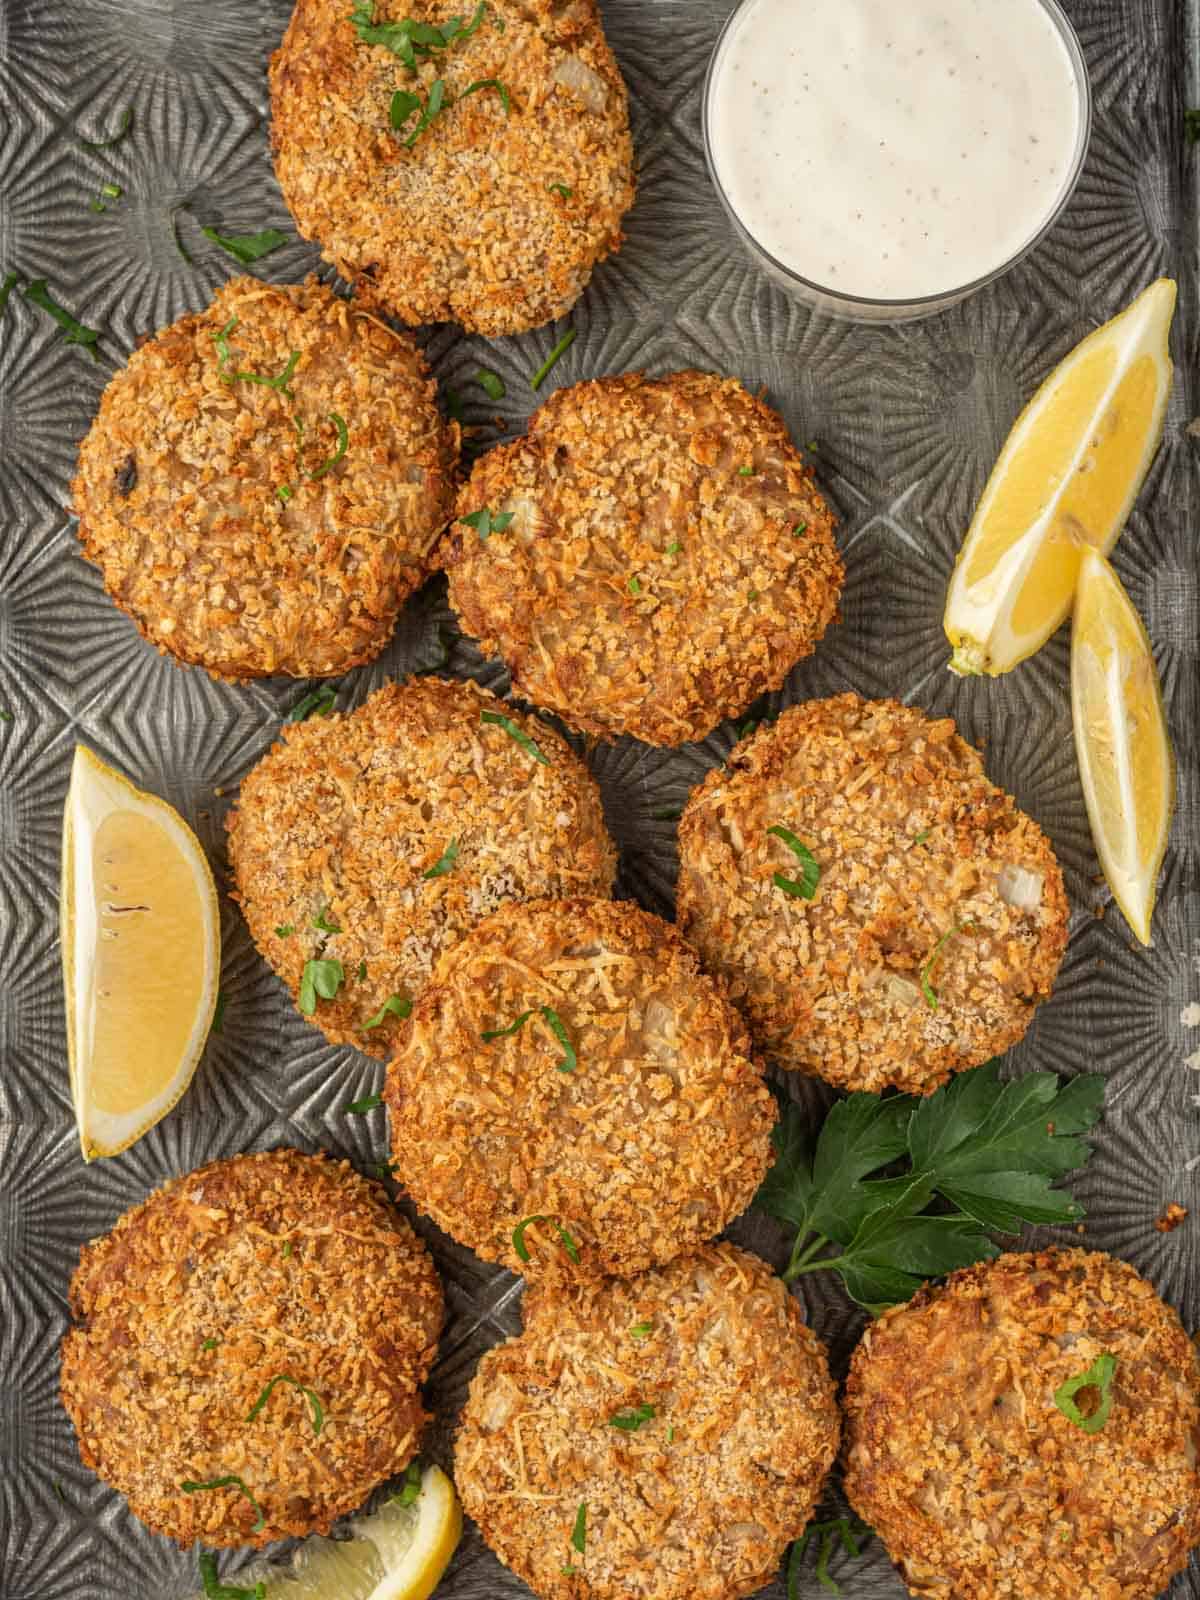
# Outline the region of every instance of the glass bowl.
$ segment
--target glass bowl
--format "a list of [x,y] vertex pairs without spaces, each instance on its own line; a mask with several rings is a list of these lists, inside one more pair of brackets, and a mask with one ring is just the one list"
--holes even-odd
[[1078,118],[1076,143],[1065,182],[1054,204],[1033,233],[1014,254],[983,275],[961,285],[921,297],[901,299],[878,299],[848,294],[803,276],[770,253],[750,232],[733,207],[722,184],[713,152],[710,111],[713,89],[724,52],[733,37],[742,13],[757,0],[739,0],[724,24],[711,55],[703,86],[702,123],[704,153],[709,174],[718,196],[749,256],[791,297],[843,320],[866,323],[899,323],[931,316],[956,304],[1003,276],[1036,248],[1054,226],[1071,199],[1084,166],[1092,129],[1093,97],[1087,66],[1077,34],[1057,0],[1035,0],[1058,31],[1070,59],[1078,94]]

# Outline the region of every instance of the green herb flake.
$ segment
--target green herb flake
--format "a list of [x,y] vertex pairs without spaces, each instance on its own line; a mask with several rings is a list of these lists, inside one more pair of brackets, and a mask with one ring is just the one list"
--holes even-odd
[[383,1105],[382,1095],[376,1093],[358,1099],[347,1104],[345,1110],[347,1114],[358,1115],[364,1115]]
[[810,1523],[801,1537],[792,1544],[787,1567],[787,1600],[798,1600],[802,1560],[811,1540],[817,1540],[814,1573],[821,1586],[830,1594],[841,1595],[841,1587],[829,1573],[829,1563],[836,1545],[840,1544],[845,1554],[856,1559],[860,1557],[863,1543],[873,1536],[870,1528],[857,1517],[844,1517],[822,1522]]
[[501,727],[532,759],[540,764],[548,766],[552,764],[549,758],[545,755],[532,737],[526,733],[510,718],[498,713],[483,711],[481,715],[481,725],[495,725]]
[[99,331],[82,324],[50,296],[45,278],[30,281],[22,290],[23,297],[50,315],[66,332],[65,344],[78,345],[87,349],[93,360],[98,361],[99,357],[96,348],[99,337]]
[[274,228],[269,228],[254,234],[225,236],[211,226],[201,227],[202,234],[243,265],[250,265],[277,250],[289,242],[288,235]]
[[90,141],[76,136],[76,142],[84,148],[98,150],[113,148],[122,142],[133,126],[134,110],[131,106],[126,108],[118,124],[116,132],[107,138],[99,141]]
[[226,997],[223,990],[218,989],[214,1008],[213,1018],[210,1027],[210,1033],[220,1034],[223,1029],[223,1022],[226,1005]]
[[435,879],[446,875],[452,870],[460,852],[459,840],[455,838],[450,841],[439,860],[431,867],[422,873],[422,878],[426,880]]
[[418,120],[408,136],[402,141],[405,148],[411,148],[440,113],[443,108],[445,96],[445,84],[443,79],[437,78],[432,84]]
[[299,1008],[304,1016],[311,1016],[316,1012],[318,999],[333,1000],[345,978],[344,970],[341,961],[327,959],[310,959],[304,964],[298,999]]
[[419,1496],[421,1488],[421,1469],[416,1461],[410,1463],[406,1469],[404,1482],[398,1494],[391,1497],[393,1502],[403,1507],[407,1507],[415,1502]]
[[565,1564],[560,1569],[561,1575],[568,1577],[572,1577],[577,1575],[577,1569],[573,1566],[569,1564]]
[[90,203],[89,208],[93,213],[100,214],[106,212],[107,208],[99,198],[94,198]]
[[683,547],[681,542],[677,540],[667,546],[665,555],[672,556],[680,553]]
[[683,807],[669,806],[656,809],[651,812],[651,819],[657,821],[677,821],[683,816]]
[[269,388],[294,400],[294,396],[289,386],[300,358],[300,352],[295,350],[290,353],[289,359],[283,371],[274,377],[247,371],[236,371],[231,374],[225,372],[221,374],[225,381],[232,384],[239,381],[248,382]]
[[667,1438],[668,1445],[673,1444],[676,1436],[676,1428],[672,1425],[668,1427],[666,1439]]
[[544,362],[530,379],[531,390],[537,391],[549,373],[577,338],[577,330],[573,328],[568,330],[552,349]]
[[487,10],[486,0],[481,0],[470,22],[465,24],[461,16],[454,16],[441,27],[409,18],[378,24],[374,23],[374,0],[360,0],[348,20],[355,29],[361,43],[381,45],[397,56],[410,71],[417,71],[418,57],[427,59],[436,52],[445,50],[452,42],[461,42],[477,31]]
[[360,963],[356,973],[357,981],[361,983],[367,978],[367,965],[364,959]]
[[498,1029],[483,1031],[480,1036],[484,1042],[490,1043],[496,1039],[515,1035],[535,1013],[532,1008],[520,1014],[510,1025]]
[[578,1057],[569,1037],[567,1030],[557,1012],[549,1006],[541,1006],[540,1013],[565,1052],[563,1059],[556,1063],[557,1070],[564,1073],[574,1072],[578,1064]]
[[921,970],[920,981],[922,992],[930,1009],[936,1012],[939,1008],[938,994],[934,989],[931,982],[933,970],[948,942],[957,934],[967,930],[968,924],[957,924],[939,938],[932,952]]
[[500,98],[503,109],[506,116],[511,115],[511,104],[509,90],[500,80],[493,78],[476,81],[467,86],[459,96],[460,100],[474,93],[487,89],[494,89]]
[[219,1579],[215,1556],[207,1552],[202,1552],[198,1559],[202,1588],[206,1600],[266,1600],[266,1589],[264,1583],[257,1581],[253,1589],[240,1586],[223,1584]]
[[187,208],[181,207],[175,207],[169,214],[169,225],[174,247],[185,263],[192,265],[192,257],[183,244],[180,236],[178,219],[181,212]]
[[314,716],[328,716],[336,705],[337,691],[326,687],[313,690],[304,696],[288,714],[284,720],[289,723],[300,723]]
[[108,182],[101,185],[100,194],[106,198],[117,199],[122,197],[124,192],[121,186],[111,182]]
[[276,936],[280,938],[287,938],[292,936],[295,930],[293,924],[285,924],[276,926],[275,931]]
[[539,1223],[551,1224],[557,1231],[564,1251],[573,1263],[579,1264],[581,1257],[578,1243],[568,1230],[551,1217],[544,1215],[535,1215],[523,1219],[514,1230],[512,1236],[513,1247],[519,1259],[527,1264],[530,1260],[529,1250],[524,1237],[527,1228]]
[[234,1487],[248,1502],[256,1514],[256,1520],[250,1529],[251,1533],[258,1533],[267,1523],[261,1507],[240,1476],[234,1475],[227,1475],[205,1481],[185,1480],[180,1483],[181,1490],[189,1494]]
[[630,1330],[630,1336],[635,1339],[642,1339],[648,1336],[653,1330],[653,1324],[650,1320],[634,1325]]
[[328,934],[336,934],[342,931],[340,926],[329,920],[329,907],[322,907],[311,923],[312,929]]
[[315,1436],[319,1436],[324,1426],[324,1410],[319,1396],[311,1389],[290,1375],[278,1374],[267,1383],[245,1419],[247,1423],[253,1422],[266,1406],[273,1391],[279,1384],[287,1384],[296,1388],[307,1401],[310,1411],[312,1429]]
[[492,400],[497,402],[503,399],[507,393],[503,381],[498,374],[489,369],[479,369],[475,376],[475,382],[481,386]]
[[276,494],[282,503],[286,504],[293,497],[294,491],[289,485],[281,485],[276,490]]
[[369,1031],[382,1025],[388,1016],[395,1016],[403,1021],[411,1015],[413,1004],[408,995],[392,994],[374,1015],[362,1024],[362,1031]]
[[420,97],[408,91],[398,90],[392,94],[389,111],[389,121],[393,130],[399,131],[407,122],[413,113],[419,111],[422,105]]
[[911,848],[918,846],[926,842],[930,836],[932,829],[926,828],[914,835],[910,847]]
[[803,875],[799,881],[791,879],[778,871],[773,874],[773,883],[788,895],[810,901],[814,898],[821,875],[819,864],[809,848],[790,830],[780,825],[773,825],[766,830],[768,834],[781,839],[803,865]]
[[228,372],[228,366],[232,358],[228,342],[228,336],[239,326],[237,317],[231,319],[221,330],[211,336],[218,353],[218,375],[222,380],[232,382],[232,377]]
[[474,529],[478,534],[481,541],[486,542],[491,534],[505,531],[514,519],[515,513],[510,512],[494,513],[486,506],[457,520]]
[[0,285],[0,317],[4,313],[13,290],[21,280],[21,275],[16,271],[9,271]]
[[[317,481],[326,475],[346,455],[349,439],[347,424],[339,414],[332,412],[327,417],[334,425],[338,438],[337,446],[333,454],[324,461],[313,471],[307,474],[311,481]],[[297,417],[296,423],[302,427]]]
[[928,1098],[855,1093],[833,1106],[814,1144],[807,1115],[797,1106],[786,1106],[772,1136],[776,1158],[753,1203],[796,1231],[785,1280],[824,1270],[836,1270],[853,1299],[873,1312],[911,1297],[924,1281],[999,1254],[988,1232],[1017,1235],[1025,1225],[1077,1224],[1084,1212],[1070,1193],[1050,1186],[1085,1164],[1092,1150],[1082,1137],[1098,1120],[1104,1097],[1104,1078],[1085,1074],[1064,1083],[1052,1072],[1031,1073],[1001,1084],[998,1061],[960,1074]]
[[[1112,1383],[1118,1364],[1117,1358],[1105,1352],[1099,1356],[1088,1369],[1066,1380],[1053,1394],[1054,1404],[1069,1421],[1086,1433],[1093,1434],[1102,1430],[1109,1419],[1114,1401]],[[1098,1401],[1088,1415],[1078,1405],[1075,1398],[1082,1389],[1098,1391]]]
[[610,1425],[623,1431],[636,1432],[647,1422],[653,1419],[656,1414],[654,1406],[644,1403],[634,1407],[623,1407],[609,1419]]
[[578,1508],[571,1538],[572,1547],[581,1554],[585,1553],[586,1545],[587,1501],[580,1503]]
[[547,189],[558,194],[564,199],[568,200],[573,198],[573,189],[565,184],[560,182],[552,182],[547,185]]
[[201,1347],[202,1351],[208,1352],[218,1348],[219,1341],[214,1337],[209,1337],[204,1340]]
[[801,536],[808,531],[809,524],[805,521],[801,521],[794,525],[792,532],[793,537],[797,537]]
[[636,597],[641,594],[641,582],[637,576],[631,576],[628,581],[628,586],[630,593]]
[[282,1250],[282,1254],[285,1259],[291,1258],[293,1251],[293,1242],[289,1239],[284,1244]]
[[754,469],[750,466],[743,466],[738,468],[738,475],[744,477],[750,477],[754,476]]

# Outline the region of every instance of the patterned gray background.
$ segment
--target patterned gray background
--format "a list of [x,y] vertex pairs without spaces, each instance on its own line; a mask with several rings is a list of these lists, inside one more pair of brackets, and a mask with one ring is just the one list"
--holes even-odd
[[[580,335],[551,381],[696,363],[766,385],[800,441],[817,440],[819,474],[840,512],[848,575],[843,621],[793,676],[783,702],[853,687],[955,715],[966,737],[985,744],[989,769],[1051,833],[1075,909],[1060,987],[1012,1061],[1070,1072],[1096,1065],[1109,1076],[1109,1118],[1080,1194],[1089,1211],[1088,1240],[1130,1258],[1197,1325],[1200,1210],[1166,1237],[1152,1227],[1168,1200],[1194,1204],[1200,1148],[1200,1077],[1184,1064],[1200,1043],[1179,1015],[1200,993],[1197,450],[1185,427],[1196,411],[1196,158],[1182,142],[1182,108],[1199,102],[1195,0],[1068,0],[1092,70],[1098,113],[1091,157],[1073,204],[1049,241],[1015,273],[959,310],[904,330],[844,328],[792,305],[741,257],[703,170],[698,101],[707,56],[730,0],[604,0],[608,31],[629,85],[642,180],[623,253],[601,268],[571,320]],[[224,876],[223,818],[240,778],[265,750],[303,687],[278,680],[235,689],[158,658],[105,597],[64,510],[75,450],[107,378],[139,335],[199,306],[236,267],[181,216],[190,267],[171,242],[171,209],[234,232],[290,226],[267,156],[265,63],[286,25],[288,0],[0,0],[0,268],[47,276],[61,300],[105,334],[99,366],[16,296],[0,328],[0,708],[0,738],[0,1600],[171,1600],[195,1585],[194,1559],[148,1533],[80,1464],[57,1395],[57,1349],[77,1247],[164,1179],[215,1157],[283,1142],[338,1151],[363,1165],[385,1154],[383,1113],[347,1119],[340,1108],[378,1085],[382,1069],[350,1049],[332,1048],[294,1012],[228,901],[223,905],[225,1018],[183,1103],[124,1157],[82,1167],[69,1106],[56,928],[59,822],[74,743],[80,739],[187,816]],[[1180,762],[1180,803],[1151,950],[1134,947],[1097,876],[1070,743],[1065,636],[1004,680],[959,682],[945,673],[940,611],[953,556],[989,467],[1016,412],[1054,361],[1162,271],[1182,282],[1174,345],[1179,371],[1162,451],[1115,561],[1154,638]],[[622,891],[669,912],[675,863],[672,824],[653,821],[729,749],[729,727],[703,745],[659,753],[628,740],[590,753],[622,853]],[[519,1281],[479,1263],[423,1224],[445,1277],[451,1315],[430,1394],[440,1414],[430,1448],[446,1461],[455,1411],[480,1351],[519,1326]],[[441,326],[425,342],[441,381],[461,393],[480,448],[519,426],[533,402],[526,382],[563,327],[491,344]],[[343,709],[392,676],[435,659],[445,593],[433,584],[411,602],[388,654],[341,685]],[[447,1600],[526,1594],[469,1532],[443,1590]],[[832,1286],[805,1282],[809,1312],[843,1364],[859,1318]],[[847,1595],[880,1600],[902,1592],[876,1544],[860,1564],[834,1563]],[[297,241],[262,264],[266,276],[291,282],[316,264],[315,251]],[[132,102],[137,131],[113,152],[81,151],[71,134],[102,138]],[[499,409],[468,381],[481,363],[501,372],[509,393]],[[740,1224],[735,1235],[777,1260],[781,1236],[763,1221]],[[504,688],[503,675],[459,642],[453,668]],[[87,202],[111,178],[127,197],[95,216]],[[1200,1564],[1171,1592],[1200,1598]],[[790,1085],[819,1108],[821,1091]],[[801,1593],[821,1594],[810,1568]]]

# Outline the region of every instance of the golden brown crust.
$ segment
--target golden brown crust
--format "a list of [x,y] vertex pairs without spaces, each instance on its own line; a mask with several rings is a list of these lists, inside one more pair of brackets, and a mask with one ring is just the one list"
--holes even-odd
[[[1200,1535],[1200,1362],[1175,1313],[1130,1266],[1098,1253],[1049,1250],[1008,1256],[953,1274],[943,1288],[925,1289],[908,1305],[893,1308],[868,1329],[853,1359],[845,1396],[847,1494],[858,1513],[880,1534],[914,1594],[934,1600],[971,1596],[971,1600],[1152,1600],[1184,1566]],[[1070,1421],[1054,1403],[1054,1391],[1106,1354],[1117,1357],[1111,1417],[1091,1434]]]
[[635,372],[560,389],[531,419],[527,435],[482,457],[459,496],[459,518],[483,508],[515,513],[511,526],[485,541],[460,521],[449,528],[439,556],[449,574],[451,603],[486,652],[502,656],[520,693],[586,731],[610,739],[627,732],[653,745],[673,745],[703,736],[762,692],[778,689],[792,666],[810,652],[835,616],[844,572],[833,538],[834,520],[778,415],[734,380],[688,370],[654,380]]
[[[74,1325],[62,1341],[61,1394],[85,1464],[122,1494],[147,1527],[187,1545],[198,1539],[211,1546],[255,1545],[328,1528],[415,1456],[425,1416],[419,1392],[434,1358],[443,1315],[441,1286],[427,1251],[381,1190],[344,1164],[284,1149],[216,1162],[169,1183],[121,1217],[111,1233],[85,1246],[70,1289]],[[256,1534],[251,1504],[233,1487],[185,1494],[179,1485],[238,1474],[262,1509],[266,1525]],[[268,1383],[282,1373],[309,1387],[320,1401],[324,1421],[316,1434],[309,1402],[295,1386],[280,1383],[253,1422],[246,1419]]]
[[[458,424],[443,424],[424,359],[409,338],[375,323],[314,279],[301,286],[273,286],[248,277],[227,282],[208,309],[165,328],[138,350],[109,384],[81,451],[73,492],[85,554],[100,568],[110,594],[158,649],[224,677],[334,675],[373,658],[387,643],[401,604],[429,572],[429,551],[450,512],[458,450]],[[288,394],[249,380],[225,381],[215,337],[226,329],[227,371],[279,377],[299,352]],[[342,418],[348,433],[346,452],[334,466],[315,478],[340,445],[334,413]]]
[[[714,1236],[748,1205],[768,1166],[775,1107],[739,1016],[673,928],[630,903],[545,900],[502,907],[443,957],[400,1038],[386,1090],[397,1176],[423,1211],[478,1254],[524,1273],[631,1273],[664,1262]],[[576,1239],[581,1259],[575,1266],[558,1244],[554,1226],[531,1227],[523,1238],[532,1259],[522,1262],[511,1239],[518,1222],[535,1214],[553,1219]],[[548,1006],[565,1030],[578,1062],[572,1071],[556,1069],[567,1057],[550,1024],[537,1013]],[[514,1034],[485,1042],[483,1032],[502,1029],[531,1009],[535,1014]]]
[[[299,0],[282,43],[271,63],[272,145],[279,184],[303,236],[318,240],[341,274],[411,324],[450,320],[491,337],[524,331],[563,315],[577,301],[596,263],[622,244],[621,220],[634,198],[633,160],[625,86],[606,42],[595,0],[491,0],[479,29],[411,72],[385,45],[363,43],[349,20],[350,0]],[[425,101],[440,78],[446,105],[410,148],[404,145],[417,113],[396,133],[388,122],[393,95],[400,90]],[[375,0],[375,23],[411,19],[443,26],[455,8],[439,0]],[[495,79],[509,94],[509,112],[494,88],[464,95],[470,85]],[[470,21],[474,3],[456,8]]]
[[[334,1043],[351,1043],[386,1060],[401,1022],[394,1014],[365,1032],[364,1025],[395,994],[415,999],[439,955],[503,902],[549,894],[609,895],[615,871],[615,852],[607,834],[597,784],[559,735],[543,723],[467,682],[417,678],[381,689],[353,713],[284,726],[282,739],[243,780],[239,808],[228,819],[230,855],[239,898],[256,945],[296,997],[307,961],[320,958],[342,963],[345,978],[333,1000],[318,999],[313,1021]],[[506,716],[534,739],[550,763],[539,764],[499,726],[482,724],[482,713]],[[449,870],[426,878],[456,841],[458,852]],[[339,931],[314,928],[318,918]]]
[[[1069,912],[1061,873],[1043,831],[985,777],[980,755],[956,735],[954,724],[891,701],[866,701],[849,694],[794,706],[737,748],[692,794],[681,821],[678,926],[746,1012],[758,1047],[782,1067],[808,1072],[844,1088],[931,1093],[955,1071],[977,1065],[1021,1039],[1039,1002],[1050,993],[1066,944]],[[811,850],[821,872],[814,900],[793,897],[775,884],[775,873],[796,882],[805,870],[787,843],[766,830],[783,825]],[[1040,879],[1038,903],[1027,910],[1009,901]],[[1013,886],[1013,869],[1035,876]]]
[[[840,1424],[824,1347],[804,1322],[799,1305],[762,1261],[728,1244],[716,1244],[631,1280],[594,1280],[527,1291],[524,1334],[486,1353],[472,1382],[456,1447],[455,1476],[462,1502],[497,1555],[544,1600],[742,1600],[771,1578],[787,1545],[806,1526],[838,1448]],[[656,1414],[635,1432],[612,1426],[613,1415],[647,1404]],[[570,1539],[580,1504],[586,1504],[586,1549],[575,1550]]]

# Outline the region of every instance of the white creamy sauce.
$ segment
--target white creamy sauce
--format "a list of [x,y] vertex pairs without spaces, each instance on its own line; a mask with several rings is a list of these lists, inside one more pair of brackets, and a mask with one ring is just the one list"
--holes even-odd
[[732,25],[713,75],[708,110],[712,158],[728,202],[750,235],[781,264],[836,293],[875,299],[914,299],[958,288],[1000,267],[1026,244],[1053,209],[1069,178],[1080,125],[1080,93],[1068,47],[1037,0],[750,0]]

